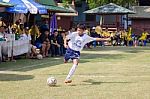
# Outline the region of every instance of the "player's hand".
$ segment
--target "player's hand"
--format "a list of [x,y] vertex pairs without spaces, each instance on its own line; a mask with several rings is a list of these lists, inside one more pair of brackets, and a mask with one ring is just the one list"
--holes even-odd
[[109,38],[108,38],[103,39],[107,41],[111,41],[111,40],[110,36]]

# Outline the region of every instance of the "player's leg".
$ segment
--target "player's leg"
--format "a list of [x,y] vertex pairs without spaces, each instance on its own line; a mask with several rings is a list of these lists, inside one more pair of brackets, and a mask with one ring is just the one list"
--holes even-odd
[[79,59],[73,59],[73,65],[68,74],[66,78],[65,83],[71,83],[72,82],[71,78],[73,75],[78,65],[78,63]]
[[66,49],[66,52],[64,56],[64,63],[67,63],[70,58],[72,52],[68,49]]
[[42,53],[43,57],[45,57],[45,53],[46,45],[44,42],[42,45]]

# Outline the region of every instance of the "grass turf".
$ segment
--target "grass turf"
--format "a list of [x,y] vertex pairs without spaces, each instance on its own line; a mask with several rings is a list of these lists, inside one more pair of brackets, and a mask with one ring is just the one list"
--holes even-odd
[[[71,63],[63,64],[63,57],[47,58],[43,60],[25,59],[17,60],[17,62],[12,62],[0,63],[0,99],[150,99],[150,56],[150,52],[149,47],[136,47],[138,48],[130,47],[99,47],[101,48],[87,49],[81,52],[81,59],[78,67],[73,78],[72,84],[65,85],[63,82],[68,72],[72,65]],[[58,81],[57,86],[53,87],[47,86],[46,81],[49,76],[54,76]]]

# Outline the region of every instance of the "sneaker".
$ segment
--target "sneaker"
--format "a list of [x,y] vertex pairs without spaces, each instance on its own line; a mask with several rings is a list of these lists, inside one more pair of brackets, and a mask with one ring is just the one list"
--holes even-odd
[[65,84],[70,83],[72,82],[72,81],[70,78],[69,80],[65,80],[64,83],[67,83]]

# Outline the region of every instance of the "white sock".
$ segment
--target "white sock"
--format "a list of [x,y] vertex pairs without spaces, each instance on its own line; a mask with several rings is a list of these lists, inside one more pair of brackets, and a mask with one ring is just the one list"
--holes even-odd
[[69,73],[66,78],[68,80],[69,78],[70,80],[75,71],[78,65],[74,64],[73,65],[71,69],[70,69]]

